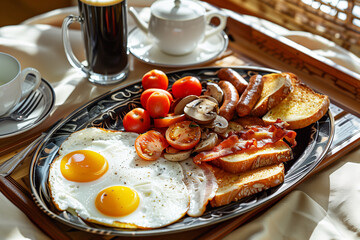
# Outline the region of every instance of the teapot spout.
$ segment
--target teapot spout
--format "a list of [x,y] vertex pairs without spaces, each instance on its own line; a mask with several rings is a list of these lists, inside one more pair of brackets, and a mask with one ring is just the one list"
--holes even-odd
[[129,7],[129,12],[130,14],[133,18],[135,22],[139,29],[140,29],[145,33],[147,34],[148,32],[148,24],[143,21],[140,16],[134,8],[135,7]]

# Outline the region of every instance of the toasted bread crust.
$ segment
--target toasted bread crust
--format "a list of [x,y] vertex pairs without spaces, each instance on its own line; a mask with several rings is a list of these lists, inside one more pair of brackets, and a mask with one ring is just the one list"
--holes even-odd
[[287,74],[277,73],[272,74],[268,74],[263,76],[264,86],[259,100],[251,111],[251,115],[258,116],[262,116],[266,114],[269,110],[280,103],[290,93],[292,89],[291,77]]
[[226,156],[212,161],[213,164],[223,169],[228,172],[233,173],[239,173],[258,168],[265,166],[276,164],[288,161],[293,159],[292,149],[283,141],[281,140],[277,142],[269,145],[268,145],[261,149],[248,149],[242,152]]
[[286,121],[289,125],[288,129],[298,129],[306,127],[317,121],[323,117],[326,113],[329,107],[330,103],[328,96],[320,94],[315,92],[310,88],[304,84],[295,79],[292,81],[294,90],[280,103],[269,111],[262,119],[267,124],[272,124],[279,118],[284,121]]
[[257,193],[267,189],[281,184],[284,180],[284,166],[282,162],[280,164],[268,166],[261,168],[253,170],[240,174],[234,174],[226,172],[223,170],[216,167],[212,167],[212,171],[217,179],[219,187],[214,197],[210,203],[212,207],[216,207],[221,206],[228,204],[233,201],[237,201],[243,198]]

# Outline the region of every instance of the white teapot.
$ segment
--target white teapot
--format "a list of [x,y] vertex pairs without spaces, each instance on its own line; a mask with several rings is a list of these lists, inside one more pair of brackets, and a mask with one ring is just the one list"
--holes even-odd
[[[128,8],[138,27],[145,33],[149,35],[163,52],[173,55],[183,55],[189,53],[194,50],[201,41],[220,32],[225,28],[227,17],[223,15],[218,11],[214,11],[206,12],[205,8],[198,2],[190,0],[157,0],[151,6],[151,16],[148,24],[144,22],[133,7]],[[210,24],[210,20],[215,17],[219,18],[220,22],[218,26],[214,27],[206,27]]]

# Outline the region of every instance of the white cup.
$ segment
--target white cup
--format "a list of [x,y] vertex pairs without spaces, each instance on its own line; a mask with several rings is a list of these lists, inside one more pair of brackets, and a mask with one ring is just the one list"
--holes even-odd
[[[144,22],[133,7],[129,7],[129,12],[140,29],[151,37],[160,49],[164,52],[171,55],[183,55],[192,52],[198,45],[201,41],[221,32],[226,26],[227,17],[218,11],[213,11],[207,12],[206,10],[199,2],[190,0],[158,0],[152,4],[150,9],[151,13],[149,23]],[[212,18],[218,18],[220,21],[219,25],[215,27],[210,26],[210,22]]]
[[[31,68],[26,68],[22,70],[20,64],[18,60],[12,56],[8,54],[0,52],[0,116],[5,114],[9,112],[19,101],[27,97],[32,91],[37,89],[41,82],[41,76],[38,70]],[[28,84],[24,84],[25,79],[28,74],[32,74],[36,76],[35,77],[32,84],[29,88]]]

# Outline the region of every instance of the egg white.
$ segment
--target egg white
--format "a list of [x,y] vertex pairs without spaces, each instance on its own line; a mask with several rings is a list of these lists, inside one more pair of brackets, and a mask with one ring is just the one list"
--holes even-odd
[[[49,177],[49,185],[53,201],[59,210],[74,210],[82,218],[86,220],[110,226],[132,227],[145,228],[156,228],[165,226],[176,221],[185,215],[189,206],[189,194],[183,180],[183,174],[181,166],[176,162],[171,162],[161,158],[156,161],[145,161],[138,157],[134,146],[135,140],[138,134],[134,133],[112,131],[96,128],[88,128],[74,133],[63,143],[59,152],[59,156],[55,159],[50,168]],[[91,150],[97,152],[106,158],[109,164],[109,169],[102,177],[94,181],[81,183],[69,181],[62,176],[60,169],[60,162],[64,155],[76,150]],[[95,206],[95,198],[100,191],[105,188],[116,185],[125,186],[132,188],[139,194],[140,200],[139,207],[133,212],[128,215],[120,217],[115,217],[107,216],[98,211]]]

